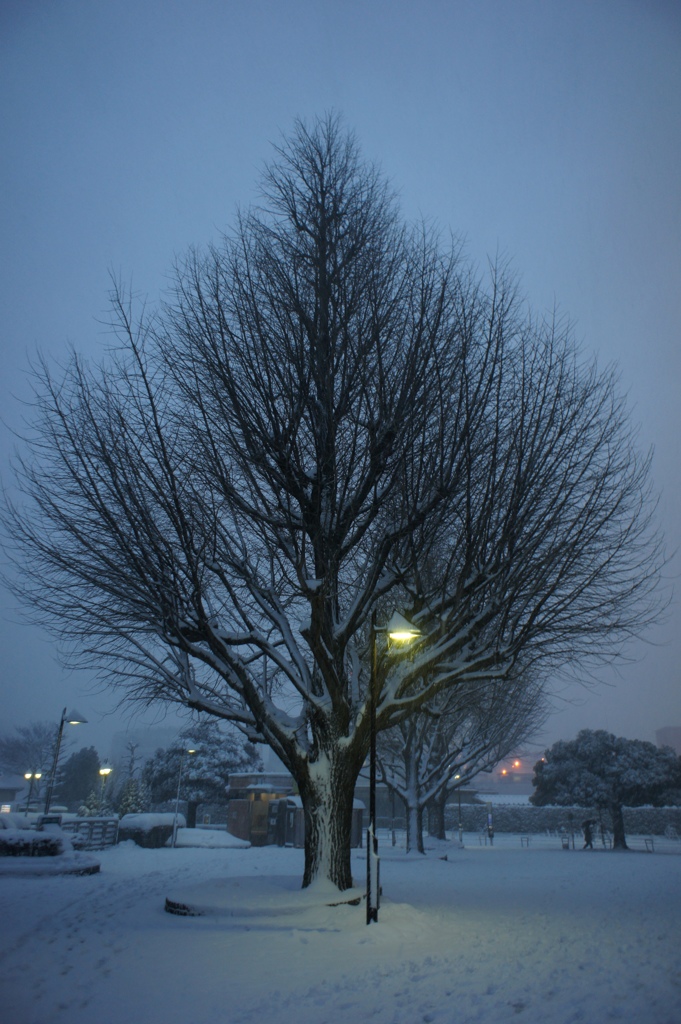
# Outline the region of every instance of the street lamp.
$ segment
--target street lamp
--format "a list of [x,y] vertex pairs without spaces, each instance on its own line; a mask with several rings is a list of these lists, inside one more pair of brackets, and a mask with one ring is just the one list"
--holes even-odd
[[101,777],[100,809],[100,815],[103,814],[104,806],[104,799],[105,785],[108,777],[113,769],[108,766],[104,766],[98,770]]
[[30,772],[28,773],[24,773],[24,777],[29,783],[29,791],[25,811],[25,818],[28,814],[33,786],[35,780],[39,780],[42,776],[42,772]]
[[[459,842],[459,846],[462,847],[463,845],[462,836],[463,838],[462,818],[461,811],[461,789],[460,784],[457,788],[458,800],[458,822]],[[458,774],[454,776],[454,780],[460,780],[461,776]]]
[[62,737],[65,722],[71,725],[86,724],[88,720],[73,709],[68,715],[65,707],[62,713],[56,742],[53,762],[46,794],[44,814],[48,815],[55,780]]
[[176,845],[177,827],[177,821],[182,775],[185,756],[187,754],[192,754],[196,753],[196,749],[192,748],[187,748],[182,751],[180,761],[180,767],[178,777],[177,793],[176,798],[173,828],[172,841],[171,845],[174,849]]
[[370,765],[369,788],[369,827],[367,835],[366,923],[377,922],[380,898],[380,881],[378,847],[378,841],[376,831],[376,707],[378,678],[377,671],[377,648],[376,639],[377,633],[385,633],[389,638],[397,643],[408,643],[422,635],[421,631],[395,610],[386,626],[380,627],[376,626],[376,613],[374,609],[371,618],[371,669],[369,699],[370,723]]

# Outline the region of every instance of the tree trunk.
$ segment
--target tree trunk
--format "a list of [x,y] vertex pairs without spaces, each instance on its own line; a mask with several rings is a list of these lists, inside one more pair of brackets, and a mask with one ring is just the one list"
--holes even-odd
[[342,891],[353,887],[351,863],[352,811],[357,771],[353,771],[348,759],[339,757],[337,751],[334,760],[324,758],[309,767],[309,772],[303,779],[297,779],[304,812],[305,824],[305,860],[303,889],[316,881],[329,880]]
[[446,791],[432,799],[428,806],[428,831],[429,835],[437,839],[442,840],[446,840],[445,823],[445,809],[447,796]]
[[627,850],[628,848],[625,837],[622,805],[617,805],[610,808],[613,830],[613,849]]
[[406,809],[407,831],[407,838],[406,840],[407,852],[414,850],[420,853],[425,853],[423,841],[423,807],[419,805],[408,805]]

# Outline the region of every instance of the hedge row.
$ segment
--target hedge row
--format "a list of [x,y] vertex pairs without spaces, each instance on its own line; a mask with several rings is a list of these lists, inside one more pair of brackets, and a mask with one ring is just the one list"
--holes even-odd
[[[592,817],[598,820],[598,811],[593,808],[561,807],[535,807],[527,805],[501,805],[495,806],[492,801],[493,826],[497,833],[542,833],[547,831],[581,831],[581,822],[586,818]],[[630,834],[663,835],[670,827],[681,837],[681,807],[660,807],[624,808],[625,833]],[[461,812],[463,827],[465,832],[482,832],[487,826],[487,805],[462,805]],[[454,832],[458,826],[458,804],[447,805],[445,816],[445,828]],[[610,829],[610,818],[608,812],[603,812],[603,822],[606,828]]]
[[62,838],[58,835],[47,833],[33,832],[23,829],[0,830],[0,856],[58,856],[64,851],[64,844]]

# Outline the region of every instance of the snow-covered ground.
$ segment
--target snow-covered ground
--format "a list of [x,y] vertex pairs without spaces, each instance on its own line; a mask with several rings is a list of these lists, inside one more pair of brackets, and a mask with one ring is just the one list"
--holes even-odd
[[[681,851],[677,842],[657,843],[655,854],[563,851],[557,839],[536,838],[525,848],[518,837],[497,836],[493,847],[480,845],[476,836],[466,835],[466,849],[440,845],[424,858],[383,845],[381,867],[384,894],[378,923],[366,927],[364,906],[327,906],[325,891],[301,892],[302,851],[285,849],[191,848],[145,850],[127,843],[100,853],[101,873],[88,876],[18,877],[0,873],[0,1019],[12,1024],[264,1024],[355,1024],[359,1019],[381,1024],[503,1024],[508,1021],[557,1024],[623,1021],[639,1024],[680,1024],[681,1012]],[[164,913],[165,896],[207,909],[204,917],[179,917]],[[362,850],[352,860],[360,886],[366,864]]]

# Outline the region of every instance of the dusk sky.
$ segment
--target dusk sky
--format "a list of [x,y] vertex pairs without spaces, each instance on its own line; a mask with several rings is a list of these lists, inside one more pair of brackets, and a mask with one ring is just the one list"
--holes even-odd
[[[235,209],[253,202],[261,165],[295,120],[335,110],[356,133],[362,152],[389,176],[407,219],[422,217],[465,239],[467,251],[483,269],[489,256],[511,258],[529,302],[540,313],[555,306],[572,319],[583,350],[604,365],[616,362],[644,450],[654,445],[653,479],[660,496],[659,516],[670,555],[681,545],[681,7],[676,0],[341,0],[119,0],[102,4],[86,0],[0,0],[0,163],[2,263],[0,275],[0,468],[3,484],[11,490],[9,459],[23,417],[29,359],[37,351],[62,362],[70,345],[97,361],[111,340],[104,325],[111,272],[152,304],[162,296],[174,256],[211,241],[234,222]],[[538,743],[573,737],[584,726],[653,741],[658,727],[681,724],[681,605],[677,594],[665,621],[629,652],[635,660],[598,671],[595,690],[569,685]],[[65,673],[49,635],[22,622],[13,596],[1,591],[0,730],[58,718],[64,705],[74,704],[89,720],[76,739],[107,756],[110,735],[127,725],[112,691],[92,692],[92,677]],[[669,564],[669,580],[678,587],[680,555]]]

